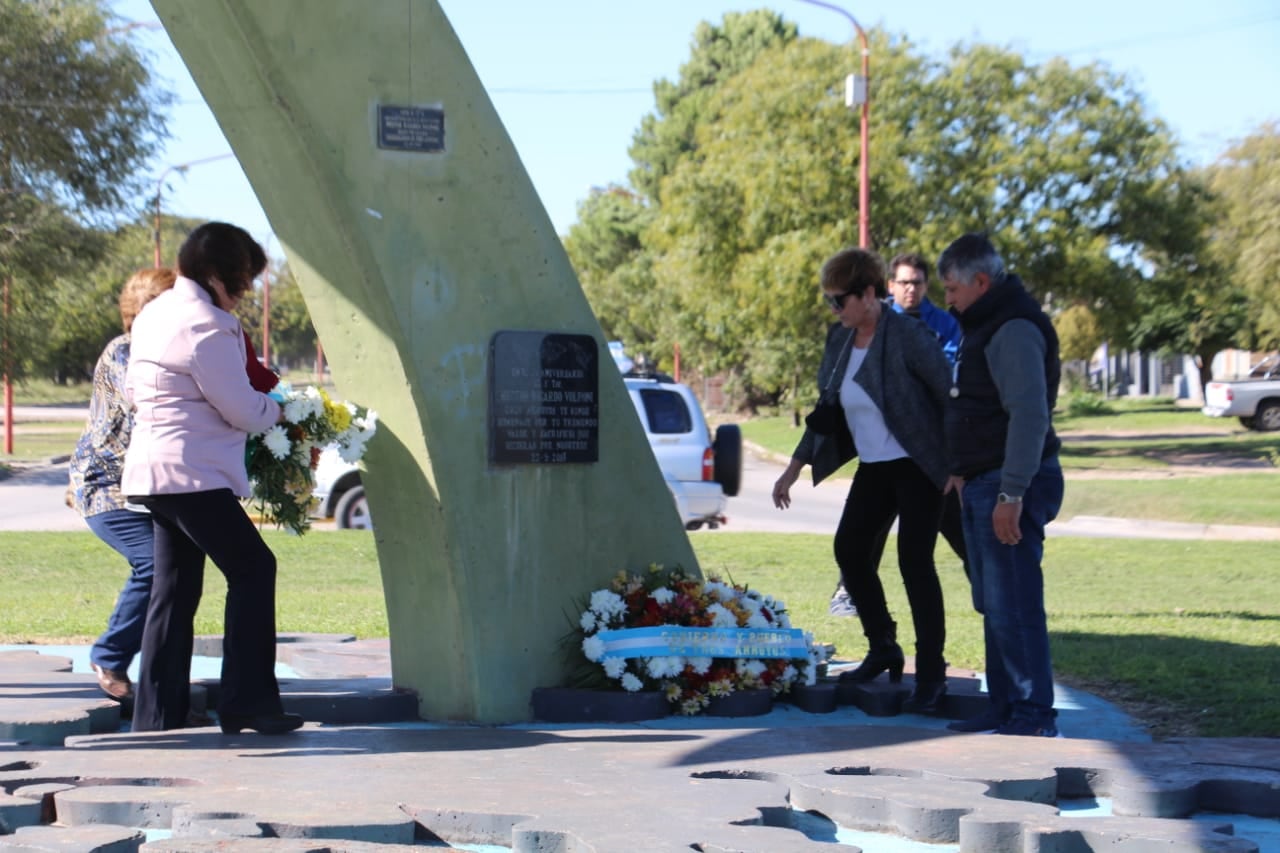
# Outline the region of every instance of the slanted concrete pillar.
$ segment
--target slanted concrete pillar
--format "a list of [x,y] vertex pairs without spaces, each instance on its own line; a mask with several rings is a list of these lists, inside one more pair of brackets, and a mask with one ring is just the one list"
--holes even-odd
[[[437,3],[426,0],[270,0],[153,0],[154,6],[233,147],[297,275],[341,395],[379,410],[379,434],[369,448],[367,486],[390,623],[394,682],[419,691],[422,717],[493,722],[526,719],[531,688],[557,684],[565,666],[557,644],[576,616],[577,600],[619,571],[658,562],[697,570],[695,558],[594,318],[546,213],[469,60]],[[596,463],[490,465],[487,422],[491,341],[503,329],[589,335],[599,348],[599,459]],[[288,566],[281,566],[280,584],[291,583]]]

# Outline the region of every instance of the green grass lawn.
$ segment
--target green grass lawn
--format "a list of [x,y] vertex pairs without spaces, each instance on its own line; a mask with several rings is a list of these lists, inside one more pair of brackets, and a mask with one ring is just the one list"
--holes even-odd
[[[1280,527],[1280,469],[1269,463],[1280,442],[1277,434],[1253,432],[1170,407],[1160,412],[1143,411],[1083,419],[1093,424],[1087,433],[1066,433],[1060,456],[1068,482],[1061,518],[1085,515],[1201,523]],[[741,423],[745,439],[780,457],[789,457],[800,434],[787,417],[768,417]],[[1190,425],[1203,431],[1205,420],[1231,429],[1229,434],[1177,433],[1178,423],[1185,425],[1186,414],[1200,419]],[[1149,428],[1161,430],[1135,437],[1135,423],[1150,423],[1157,417],[1168,417],[1171,421]],[[1198,475],[1194,470],[1205,465],[1220,466],[1219,471],[1238,465],[1239,474]],[[851,476],[857,465],[855,460],[837,476]]]
[[[1276,543],[1050,539],[1046,554],[1047,605],[1058,679],[1111,698],[1148,725],[1155,736],[1275,736],[1280,733],[1280,703],[1275,702],[1275,685],[1280,682],[1280,601],[1275,584]],[[101,630],[126,571],[123,561],[88,532],[80,533],[0,533],[6,568],[0,575],[0,599],[6,603],[0,642],[87,643]],[[364,638],[386,636],[388,629],[372,534],[315,532],[299,538],[268,530],[265,535],[279,559],[278,626],[281,631],[351,633]],[[705,574],[720,574],[786,600],[795,624],[836,645],[840,659],[858,659],[866,648],[856,619],[830,617],[825,610],[835,576],[829,536],[804,534],[699,534],[692,538]],[[967,584],[956,558],[943,545],[937,553],[948,618],[947,658],[954,667],[982,669],[981,622],[969,605]],[[196,628],[201,634],[220,634],[225,583],[210,566]],[[903,587],[890,570],[885,585],[891,609],[899,618],[901,642],[910,653],[913,641]],[[566,590],[566,602],[588,591]]]

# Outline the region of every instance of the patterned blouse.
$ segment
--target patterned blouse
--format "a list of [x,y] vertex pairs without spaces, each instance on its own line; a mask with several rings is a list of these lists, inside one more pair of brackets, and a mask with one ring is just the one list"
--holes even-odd
[[86,427],[78,442],[70,463],[70,496],[72,505],[83,517],[127,508],[120,487],[125,455],[133,424],[128,402],[124,395],[125,378],[130,352],[130,337],[126,334],[113,339],[106,347],[97,361],[94,373],[94,385]]

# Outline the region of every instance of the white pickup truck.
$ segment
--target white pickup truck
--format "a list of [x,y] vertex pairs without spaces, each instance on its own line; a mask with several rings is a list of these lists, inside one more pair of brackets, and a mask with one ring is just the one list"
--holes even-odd
[[1247,378],[1231,381],[1212,381],[1205,388],[1205,406],[1201,409],[1204,414],[1215,417],[1237,417],[1245,427],[1259,431],[1280,431],[1280,355],[1272,355],[1260,362],[1251,369]]

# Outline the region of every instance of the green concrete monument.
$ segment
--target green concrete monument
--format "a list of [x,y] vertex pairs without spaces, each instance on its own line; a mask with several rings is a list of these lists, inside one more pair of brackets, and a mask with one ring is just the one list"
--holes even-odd
[[[368,453],[368,492],[390,623],[393,682],[418,691],[423,718],[497,722],[527,719],[532,688],[560,684],[566,664],[558,646],[582,597],[623,569],[635,570],[654,562],[697,570],[696,561],[605,341],[548,217],[482,85],[440,7],[430,0],[382,0],[376,3],[315,0],[153,0],[153,5],[235,150],[297,275],[342,396],[378,410],[381,424]],[[280,584],[290,584],[289,566],[281,565]]]

